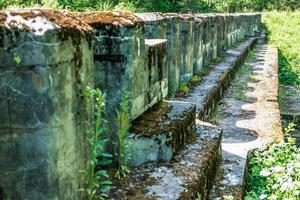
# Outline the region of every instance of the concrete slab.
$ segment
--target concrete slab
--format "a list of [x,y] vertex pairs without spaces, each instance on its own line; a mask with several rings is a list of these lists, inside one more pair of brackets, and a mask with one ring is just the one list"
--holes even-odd
[[231,196],[238,200],[242,198],[243,194],[244,176],[247,159],[247,155],[250,150],[257,148],[262,148],[267,144],[275,140],[282,138],[282,132],[279,107],[277,98],[278,94],[278,56],[276,47],[269,45],[257,45],[255,49],[256,59],[246,64],[251,65],[249,72],[240,77],[237,77],[234,81],[241,79],[246,81],[247,85],[243,86],[243,91],[245,95],[244,99],[240,100],[234,97],[233,93],[237,92],[238,88],[233,85],[229,88],[228,92],[225,96],[223,103],[219,108],[221,117],[219,123],[219,127],[223,129],[222,156],[222,164],[217,176],[217,180],[214,186],[209,199],[223,199],[224,196]]

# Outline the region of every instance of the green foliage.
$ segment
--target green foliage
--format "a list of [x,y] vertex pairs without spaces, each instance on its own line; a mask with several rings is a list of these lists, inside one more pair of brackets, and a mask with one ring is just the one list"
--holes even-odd
[[195,75],[191,78],[190,83],[195,86],[196,85],[201,81],[201,77],[199,75]]
[[299,43],[300,39],[300,10],[295,12],[271,12],[263,14],[263,19],[268,32],[268,38],[269,42],[278,46],[279,50],[279,79],[280,83],[288,85],[300,85],[300,47]]
[[252,50],[250,50],[247,55],[246,60],[250,62],[254,61],[256,58],[256,53]]
[[[246,189],[246,195],[245,200],[260,199],[292,199],[299,200],[300,194],[300,148],[297,148],[295,144],[295,140],[289,137],[286,142],[284,141],[278,144],[273,144],[265,150],[257,150],[253,152],[253,155],[249,163],[249,176],[248,183]],[[290,124],[285,130],[287,134],[291,133],[294,129],[294,125]]]
[[0,9],[4,9],[9,6],[28,7],[36,6],[64,8],[74,11],[108,10],[127,10],[135,12],[173,12],[190,13],[213,12],[235,12],[252,11],[275,10],[295,10],[300,8],[300,1],[296,0],[12,0],[8,1],[4,0],[0,0]]
[[188,83],[180,83],[179,87],[179,91],[185,94],[185,95],[189,93],[190,90],[187,84]]
[[15,55],[14,60],[16,64],[16,68],[19,69],[20,69],[21,57],[20,56],[16,56]]
[[107,121],[103,118],[105,103],[105,95],[98,89],[94,89],[88,86],[85,91],[85,96],[89,98],[94,98],[95,102],[95,123],[89,124],[90,128],[88,134],[89,153],[90,159],[87,166],[87,169],[80,171],[84,174],[86,182],[84,188],[80,189],[87,194],[89,200],[101,200],[107,197],[106,193],[108,192],[112,183],[109,179],[108,171],[104,169],[104,168],[112,163],[112,155],[106,152],[105,148],[108,141],[107,139],[103,139],[102,136],[105,130],[104,125]]
[[114,10],[120,11],[119,10],[123,11],[138,12],[142,12],[145,10],[142,8],[137,6],[136,2],[131,1],[127,0],[120,2],[114,6]]
[[129,110],[128,99],[129,95],[128,92],[124,92],[122,95],[121,103],[120,107],[121,106],[120,110],[117,110],[117,115],[118,129],[117,134],[118,140],[117,149],[118,169],[115,175],[116,178],[121,179],[126,177],[129,173],[129,169],[127,165],[127,163],[131,156],[128,150],[130,146],[130,145],[127,139],[126,141],[126,136],[128,132],[130,127],[130,123],[129,118],[130,118],[129,114]]

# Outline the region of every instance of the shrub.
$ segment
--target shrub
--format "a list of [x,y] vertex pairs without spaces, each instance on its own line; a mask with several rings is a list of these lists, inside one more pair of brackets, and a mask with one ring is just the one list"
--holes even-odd
[[[294,139],[288,137],[287,141],[283,141],[278,144],[274,144],[270,146],[265,150],[257,150],[253,152],[253,155],[249,163],[249,170],[248,183],[246,189],[246,195],[245,200],[262,199],[271,199],[269,200],[278,199],[299,199],[300,195],[300,148],[296,147]],[[289,126],[288,129],[289,130],[285,129],[287,133],[293,130],[293,126]]]

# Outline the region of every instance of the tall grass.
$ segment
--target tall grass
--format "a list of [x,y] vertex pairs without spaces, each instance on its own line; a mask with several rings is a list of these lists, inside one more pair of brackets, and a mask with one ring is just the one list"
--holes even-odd
[[269,43],[274,44],[279,47],[279,79],[281,84],[292,85],[300,86],[300,11],[296,11],[294,12],[268,12],[263,14],[263,21],[268,32]]

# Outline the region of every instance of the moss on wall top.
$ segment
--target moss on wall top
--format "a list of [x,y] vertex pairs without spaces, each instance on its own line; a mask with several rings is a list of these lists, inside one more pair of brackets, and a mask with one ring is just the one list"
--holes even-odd
[[120,11],[116,12],[104,11],[106,12],[90,12],[76,13],[78,16],[80,18],[87,23],[92,26],[95,27],[103,25],[112,25],[116,28],[119,28],[120,26],[133,27],[137,25],[142,23],[142,20],[133,14],[129,12]]
[[82,32],[92,32],[92,28],[87,24],[77,18],[76,15],[65,10],[41,9],[27,9],[23,10],[13,10],[0,12],[0,28],[10,29],[15,28],[24,30],[32,32],[36,34],[40,34],[44,33],[47,29],[53,29],[63,27],[63,28],[72,29]]

